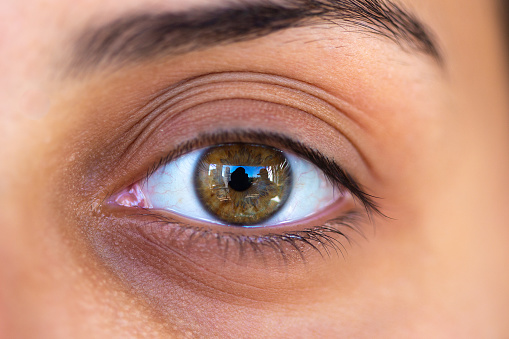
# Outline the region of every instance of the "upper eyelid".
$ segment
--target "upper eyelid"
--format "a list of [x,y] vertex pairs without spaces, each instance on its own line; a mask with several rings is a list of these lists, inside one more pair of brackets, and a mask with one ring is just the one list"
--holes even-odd
[[[158,111],[162,106],[171,107],[180,101],[200,93],[210,91],[205,86],[227,84],[232,83],[237,87],[244,83],[254,86],[273,86],[277,95],[270,96],[272,98],[281,98],[283,95],[290,96],[285,90],[303,95],[307,100],[297,100],[292,107],[305,111],[309,111],[316,110],[318,101],[324,106],[340,111],[350,119],[357,121],[358,114],[347,97],[343,97],[340,93],[331,93],[327,90],[315,84],[308,83],[300,80],[288,78],[278,74],[243,71],[241,72],[217,72],[207,73],[185,79],[159,91],[153,97],[142,110],[152,113]],[[260,99],[257,97],[249,97],[249,93],[243,93],[247,99]],[[222,99],[228,99],[230,96],[226,96]],[[306,107],[312,107],[312,109],[306,109]]]
[[[316,85],[274,74],[253,72],[221,72],[204,74],[179,81],[166,88],[160,90],[150,98],[132,115],[139,116],[131,128],[125,134],[135,134],[138,143],[140,136],[146,134],[145,138],[150,137],[152,125],[179,114],[196,106],[214,101],[233,99],[250,99],[288,106],[310,114],[341,132],[345,139],[355,147],[362,161],[371,171],[374,167],[370,160],[356,143],[356,139],[351,131],[356,130],[353,126],[365,131],[370,120],[366,113],[358,109],[346,97],[342,97],[339,93],[330,93],[326,90]],[[220,86],[224,84],[235,86],[236,92],[220,90],[220,98],[210,99],[211,89],[206,86]],[[273,86],[273,90],[263,87],[263,94],[252,95],[253,86]],[[243,91],[241,87],[242,82],[246,84],[249,91]],[[135,147],[137,143],[132,143],[130,147]],[[126,149],[124,153],[128,154],[130,149]],[[164,113],[170,111],[170,116]],[[338,126],[348,126],[342,129]],[[202,99],[204,93],[208,94]]]

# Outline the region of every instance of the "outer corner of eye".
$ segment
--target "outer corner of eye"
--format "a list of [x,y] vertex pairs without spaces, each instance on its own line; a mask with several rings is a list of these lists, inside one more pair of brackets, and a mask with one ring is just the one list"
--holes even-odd
[[145,179],[130,186],[113,196],[112,201],[119,206],[145,208],[170,212],[190,219],[232,226],[255,227],[273,226],[302,220],[327,208],[343,197],[318,167],[301,157],[276,148],[257,144],[234,143],[218,145],[193,151],[177,158],[160,167]]

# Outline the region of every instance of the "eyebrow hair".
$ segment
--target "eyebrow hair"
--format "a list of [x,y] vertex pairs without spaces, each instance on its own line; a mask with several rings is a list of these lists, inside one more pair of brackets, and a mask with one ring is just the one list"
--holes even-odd
[[72,63],[72,69],[90,70],[91,68],[109,65],[121,65],[131,62],[137,62],[163,55],[177,55],[210,47],[255,39],[289,28],[316,26],[324,24],[345,27],[353,27],[388,38],[400,45],[430,56],[441,65],[442,59],[436,43],[428,28],[410,12],[388,0],[286,0],[280,4],[266,0],[261,2],[246,2],[209,8],[200,8],[182,12],[145,13],[128,15],[109,22],[97,28],[90,29],[81,34],[76,41]]

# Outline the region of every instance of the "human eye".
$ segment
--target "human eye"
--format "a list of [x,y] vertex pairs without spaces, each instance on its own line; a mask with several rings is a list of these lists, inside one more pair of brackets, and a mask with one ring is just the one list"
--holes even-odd
[[135,184],[115,197],[115,201],[121,205],[145,207],[170,211],[183,216],[214,223],[244,227],[263,227],[295,221],[309,216],[323,209],[342,196],[327,179],[321,170],[308,161],[288,152],[258,144],[237,143],[233,144],[221,144],[202,149],[192,151],[175,159],[160,167],[143,182]]
[[[191,77],[187,71],[178,77],[160,76],[155,89],[153,81],[139,87],[131,97],[126,94],[125,82],[114,79],[104,100],[94,100],[93,112],[110,113],[109,128],[91,138],[90,151],[80,156],[81,161],[74,176],[78,182],[64,187],[77,196],[77,206],[66,209],[69,218],[74,218],[86,241],[83,251],[90,251],[113,277],[132,293],[163,316],[175,309],[214,315],[216,307],[285,303],[289,298],[305,304],[316,295],[316,289],[343,281],[363,267],[359,262],[369,248],[363,240],[371,235],[373,222],[378,222],[376,203],[384,202],[374,197],[383,191],[367,150],[365,133],[356,122],[360,114],[347,101],[332,95],[319,86],[278,74],[229,71],[212,73],[203,71]],[[218,216],[222,208],[212,212],[201,201],[196,192],[196,174],[201,164],[230,166],[230,174],[242,166],[248,175],[247,192],[264,174],[262,168],[269,172],[267,162],[232,162],[246,151],[256,157],[267,154],[279,159],[274,165],[281,164],[278,199],[270,198],[274,210],[252,214],[251,220],[236,219],[237,211]],[[289,164],[290,180],[284,183],[285,163]],[[87,127],[101,124],[92,118],[82,130],[93,131]],[[227,164],[211,159],[223,152]],[[184,317],[190,321],[203,317],[191,314]],[[218,181],[226,187],[224,174]]]
[[[359,184],[335,162],[325,157],[322,153],[284,135],[254,130],[237,130],[203,134],[178,146],[154,165],[145,176],[112,196],[110,203],[132,209],[143,209],[164,223],[191,230],[190,234],[196,237],[196,233],[223,240],[222,248],[231,238],[240,247],[250,244],[264,245],[269,241],[280,253],[284,251],[281,242],[290,242],[293,250],[302,253],[301,245],[308,246],[321,253],[325,252],[330,255],[331,250],[341,253],[345,250],[344,241],[351,241],[345,229],[360,231],[357,224],[360,216],[379,212],[371,196],[365,193]],[[242,238],[234,234],[237,229],[265,229],[265,233],[244,233]],[[212,226],[213,230],[206,228]]]

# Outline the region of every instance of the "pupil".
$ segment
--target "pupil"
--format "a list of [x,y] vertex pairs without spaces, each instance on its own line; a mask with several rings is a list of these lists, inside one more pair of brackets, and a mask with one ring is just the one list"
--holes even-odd
[[196,193],[201,203],[214,217],[232,225],[245,226],[258,224],[273,215],[284,205],[291,190],[291,175],[290,166],[282,151],[274,148],[261,145],[247,144],[227,144],[212,147],[204,152],[195,171],[195,185]]
[[251,181],[248,174],[246,173],[244,168],[242,167],[237,167],[239,168],[235,169],[233,173],[231,173],[231,179],[228,184],[233,189],[240,192],[247,190],[251,185]]

